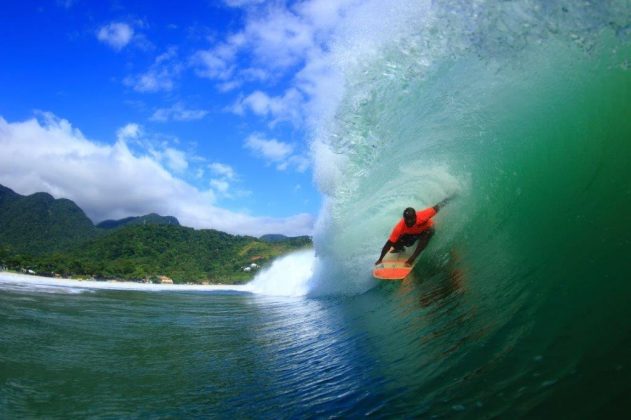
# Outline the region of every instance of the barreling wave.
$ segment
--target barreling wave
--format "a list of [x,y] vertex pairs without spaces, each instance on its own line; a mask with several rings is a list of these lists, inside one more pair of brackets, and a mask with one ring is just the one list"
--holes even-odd
[[[619,373],[627,361],[629,305],[631,206],[631,118],[631,3],[623,1],[582,2],[558,1],[496,2],[443,1],[408,4],[392,16],[385,10],[376,28],[344,29],[330,55],[345,84],[343,94],[315,131],[313,147],[317,180],[325,198],[315,237],[316,261],[306,289],[309,295],[360,294],[378,285],[369,273],[391,228],[405,207],[425,208],[452,194],[458,196],[436,216],[436,234],[416,265],[415,278],[396,289],[425,307],[443,299],[428,330],[449,332],[457,348],[469,342],[469,350],[449,358],[452,349],[440,348],[445,356],[435,371],[422,364],[415,348],[402,347],[428,376],[411,386],[417,395],[468,395],[461,406],[474,407],[480,395],[506,395],[497,408],[533,414],[547,407],[560,414],[557,403],[579,394],[582,410],[612,410],[623,398],[624,380],[606,381],[597,393],[588,384],[600,381],[604,357]],[[457,391],[442,379],[446,374],[465,379]],[[375,291],[387,294],[390,286],[381,284]],[[373,39],[385,27],[386,39]],[[484,347],[481,357],[475,345]]]
[[[326,199],[315,234],[316,256],[314,272],[305,290],[312,294],[358,294],[375,286],[369,271],[391,227],[406,206],[427,207],[453,193],[459,197],[437,216],[437,234],[422,257],[426,264],[447,264],[455,252],[488,282],[524,277],[545,260],[550,268],[571,253],[570,264],[590,258],[591,246],[582,246],[579,253],[569,251],[584,243],[609,243],[617,253],[629,244],[615,241],[621,230],[628,229],[629,189],[624,161],[629,159],[630,25],[630,5],[623,1],[587,2],[486,2],[448,1],[411,3],[384,11],[380,4],[368,3],[359,15],[373,17],[340,30],[332,43],[329,61],[344,81],[344,92],[314,130],[313,149],[317,181]],[[586,235],[587,221],[595,221],[599,228]],[[543,279],[556,273],[538,268]]]
[[[326,198],[314,238],[315,250],[311,277],[284,271],[283,287],[312,296],[362,294],[362,320],[381,331],[379,361],[388,360],[403,412],[420,416],[474,410],[491,415],[556,416],[574,413],[615,413],[626,401],[629,336],[628,329],[631,267],[628,256],[631,252],[631,185],[629,173],[631,158],[631,5],[627,2],[485,2],[445,1],[408,4],[399,11],[384,11],[381,19],[367,19],[344,29],[330,55],[345,84],[343,92],[315,130],[313,148],[317,182]],[[450,195],[457,195],[435,218],[436,233],[409,279],[398,284],[378,283],[369,273],[391,228],[407,205],[423,209]],[[374,39],[385,28],[385,39]]]

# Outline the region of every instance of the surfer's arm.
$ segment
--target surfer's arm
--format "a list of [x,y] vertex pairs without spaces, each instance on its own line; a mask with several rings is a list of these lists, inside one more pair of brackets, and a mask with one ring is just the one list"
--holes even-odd
[[426,246],[420,246],[420,242],[419,242],[416,247],[414,252],[405,263],[409,266],[411,266],[415,260],[421,252],[425,247]]
[[436,213],[450,201],[455,197],[453,195],[444,199],[438,203],[434,206],[433,207]]
[[375,263],[375,265],[377,265],[381,263],[383,258],[393,245],[393,243],[389,240],[388,239],[382,249],[381,254],[379,258]]

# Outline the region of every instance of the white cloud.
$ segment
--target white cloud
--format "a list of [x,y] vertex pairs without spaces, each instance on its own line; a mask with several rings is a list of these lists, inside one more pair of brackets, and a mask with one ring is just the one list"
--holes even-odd
[[216,51],[208,50],[203,51],[199,51],[192,57],[193,64],[197,66],[197,73],[200,77],[204,77],[212,79],[226,80],[230,78],[233,74],[235,66],[230,63],[230,60],[219,56]]
[[182,65],[178,60],[177,48],[171,47],[164,53],[158,56],[148,70],[144,73],[133,76],[129,76],[124,80],[124,84],[131,87],[136,91],[145,93],[150,92],[171,91],[174,87],[174,80],[179,76],[183,69]]
[[230,186],[229,182],[223,179],[212,179],[210,182],[211,186],[216,190],[220,192],[225,194],[228,190]]
[[235,73],[237,70],[237,64],[236,62],[239,51],[246,46],[247,41],[242,32],[228,36],[225,41],[216,45],[212,48],[195,52],[191,59],[191,63],[196,69],[197,76],[221,81],[224,90],[228,90],[225,86],[240,86],[243,81],[235,79]]
[[245,28],[245,35],[253,50],[255,62],[263,62],[269,67],[280,69],[289,67],[298,64],[304,56],[305,52],[314,48],[314,27],[310,25],[303,19],[286,9],[277,8],[272,10],[262,19],[254,19],[249,21]]
[[198,52],[198,57],[206,57],[206,62],[198,60],[198,75],[216,80],[219,89],[225,92],[255,82],[263,81],[277,89],[285,80],[289,80],[289,87],[280,94],[253,88],[233,106],[232,111],[240,114],[250,111],[274,123],[284,120],[299,126],[305,122],[318,128],[331,119],[344,91],[346,76],[367,63],[387,44],[408,35],[410,28],[416,28],[415,22],[422,22],[428,13],[431,1],[401,0],[385,8],[381,0],[308,0],[297,2],[263,2],[243,0],[228,0],[227,5],[244,8],[245,20],[243,26],[223,42],[215,43],[212,48]]
[[188,168],[188,164],[185,153],[181,151],[171,148],[167,148],[164,152],[165,159],[168,167],[172,170],[177,173],[182,173]]
[[[152,156],[133,153],[122,139],[112,145],[100,144],[86,138],[66,120],[56,118],[51,114],[41,114],[40,118],[19,122],[8,122],[0,116],[0,183],[23,195],[45,190],[57,197],[69,198],[77,203],[96,222],[107,219],[116,219],[153,212],[177,217],[183,225],[199,228],[212,228],[235,234],[248,234],[257,236],[267,233],[281,233],[291,235],[310,234],[313,226],[313,216],[301,214],[286,218],[263,218],[230,211],[215,205],[215,193],[211,190],[199,190],[171,173],[168,167]],[[178,164],[178,153],[174,153],[172,163]],[[129,126],[118,133],[133,133]]]
[[240,196],[244,196],[250,193],[246,191],[236,191],[238,192],[231,191],[232,184],[238,179],[235,170],[229,165],[218,162],[213,162],[207,166],[215,177],[210,180],[210,185],[215,192],[223,197],[234,198],[235,195]]
[[232,107],[232,111],[237,114],[243,115],[246,110],[249,110],[255,114],[260,116],[271,117],[273,125],[279,121],[291,121],[297,126],[301,119],[300,115],[303,97],[297,89],[288,89],[283,96],[272,97],[259,90],[255,91],[246,97],[240,100],[237,104]]
[[150,118],[150,120],[159,122],[178,121],[190,121],[202,119],[210,112],[208,110],[188,109],[181,103],[177,103],[169,108],[161,108],[156,110]]
[[295,170],[302,173],[306,171],[310,166],[310,160],[306,156],[302,155],[292,155],[287,161],[287,167],[294,166]]
[[245,147],[258,156],[269,161],[276,162],[282,161],[292,154],[293,150],[293,146],[287,143],[282,142],[275,139],[266,139],[258,134],[252,134],[245,140]]
[[[157,161],[166,165],[171,170],[176,173],[180,174],[187,170],[189,166],[186,153],[169,146],[169,142],[162,141],[158,147],[150,140],[143,138],[143,130],[141,126],[135,123],[129,123],[117,130],[116,134],[118,142],[123,143],[127,146],[133,144],[147,150],[148,154]],[[178,139],[173,139],[172,142],[179,143]]]
[[[305,116],[318,115],[318,121],[322,121],[322,111],[327,118],[341,96],[343,88],[343,79],[334,67],[339,58],[332,55],[331,51],[338,39],[334,36],[339,26],[348,26],[353,17],[351,11],[362,9],[361,2],[354,0],[315,0],[299,2],[289,6],[282,2],[269,3],[243,0],[230,0],[227,5],[244,8],[246,18],[243,27],[225,40],[195,54],[193,60],[197,67],[197,75],[218,81],[217,88],[225,93],[253,82],[265,82],[270,86],[286,77],[290,78],[289,86],[283,93],[274,95],[256,88],[240,98],[230,110],[241,115],[248,111],[269,120],[272,126],[280,121],[287,121],[299,127],[304,123]],[[310,117],[309,123],[315,123]]]
[[220,92],[227,92],[232,91],[236,89],[242,85],[243,84],[239,81],[227,81],[229,82],[220,83],[216,86]]
[[130,139],[134,139],[138,138],[141,132],[141,129],[139,125],[135,123],[130,123],[117,130],[117,139],[120,141],[125,141]]
[[157,71],[151,70],[144,74],[140,75],[135,78],[130,78],[126,79],[126,84],[133,87],[137,92],[148,92],[169,91],[173,89],[173,81],[169,72],[164,70]]
[[345,10],[354,3],[358,3],[354,0],[340,0],[336,1],[324,0],[307,1],[297,4],[295,9],[298,15],[304,19],[315,28],[314,32],[318,33],[335,27],[341,18]]
[[245,68],[241,70],[241,74],[246,81],[262,81],[264,82],[272,78],[271,72],[263,68],[259,67],[248,67],[250,68]]
[[130,43],[134,35],[134,31],[132,27],[125,23],[113,22],[103,26],[96,33],[98,40],[106,44],[118,52]]
[[257,5],[262,3],[266,0],[224,0],[225,4],[231,7],[241,7]]
[[310,166],[310,162],[308,158],[302,155],[294,154],[295,147],[291,144],[280,141],[276,139],[267,139],[258,133],[254,133],[247,138],[244,143],[244,147],[252,152],[253,155],[265,161],[269,164],[275,164],[277,169],[281,171],[286,170],[292,166],[297,172],[304,172]]
[[268,95],[261,91],[257,90],[242,100],[233,108],[236,113],[240,115],[244,113],[245,109],[248,108],[256,114],[261,115],[265,115],[269,113],[272,108],[277,108],[278,106],[274,102]]
[[219,176],[223,177],[229,180],[232,180],[236,178],[236,174],[233,168],[229,165],[217,162],[214,162],[209,165],[209,169],[215,174]]
[[[231,35],[224,41],[216,44],[211,48],[198,51],[193,55],[192,60],[199,76],[220,81],[219,88],[225,91],[245,82],[265,80],[282,77],[285,71],[301,63],[311,50],[320,49],[315,37],[317,28],[314,24],[298,14],[277,4],[272,6],[256,1],[231,1],[229,5],[255,11],[249,14],[243,29]],[[265,12],[259,13],[256,6],[260,3]]]

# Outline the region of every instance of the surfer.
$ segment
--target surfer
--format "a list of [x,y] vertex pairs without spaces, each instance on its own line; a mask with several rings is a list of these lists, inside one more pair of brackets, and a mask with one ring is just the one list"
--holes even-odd
[[375,266],[381,264],[384,257],[391,248],[395,249],[391,252],[401,252],[406,247],[412,246],[417,240],[418,242],[416,249],[406,262],[406,265],[411,266],[420,253],[425,249],[434,234],[433,221],[431,220],[445,204],[454,197],[450,196],[432,207],[419,211],[411,207],[406,208],[403,213],[403,217],[394,227],[389,238],[383,247],[379,259],[375,262]]

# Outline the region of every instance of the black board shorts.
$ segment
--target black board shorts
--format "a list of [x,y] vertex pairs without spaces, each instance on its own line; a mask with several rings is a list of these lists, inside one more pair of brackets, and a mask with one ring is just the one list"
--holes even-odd
[[398,249],[404,247],[410,247],[420,238],[429,234],[430,236],[433,232],[434,229],[430,228],[418,234],[406,234],[402,235],[399,239],[393,246]]

